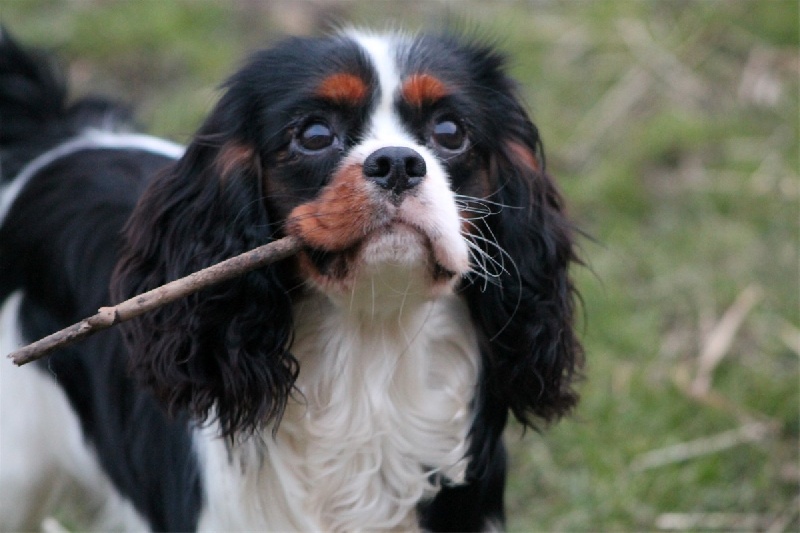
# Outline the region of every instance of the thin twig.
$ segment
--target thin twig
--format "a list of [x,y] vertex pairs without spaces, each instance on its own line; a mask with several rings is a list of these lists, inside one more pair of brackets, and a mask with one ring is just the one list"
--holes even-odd
[[40,358],[58,348],[72,343],[124,321],[128,320],[211,286],[239,276],[292,255],[300,249],[300,241],[293,237],[287,237],[254,249],[131,298],[114,306],[101,308],[98,313],[79,322],[28,345],[8,355],[16,365],[20,366]]

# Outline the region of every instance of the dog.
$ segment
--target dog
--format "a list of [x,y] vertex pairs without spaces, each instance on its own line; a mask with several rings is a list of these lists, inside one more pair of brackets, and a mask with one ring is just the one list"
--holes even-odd
[[219,101],[186,147],[137,132],[126,108],[91,95],[68,105],[66,84],[52,61],[3,33],[0,42],[0,271],[0,349],[6,353],[94,313],[99,307],[130,297],[283,236],[298,237],[303,249],[295,256],[192,295],[19,369],[6,360],[0,367],[0,523],[5,530],[36,529],[54,508],[73,509],[88,526],[103,530],[213,531],[496,530],[504,527],[503,493],[508,460],[501,436],[511,414],[526,427],[538,428],[572,411],[585,357],[575,331],[576,290],[569,269],[579,263],[575,229],[556,184],[547,172],[541,140],[506,69],[506,58],[492,46],[463,36],[346,30],[329,36],[288,38],[256,53],[223,84]]

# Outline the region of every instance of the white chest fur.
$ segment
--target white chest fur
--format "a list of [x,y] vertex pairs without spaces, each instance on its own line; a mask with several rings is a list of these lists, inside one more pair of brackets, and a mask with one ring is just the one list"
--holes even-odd
[[201,519],[200,529],[264,529],[337,531],[415,529],[416,503],[436,492],[437,472],[456,482],[464,479],[471,416],[470,407],[480,366],[475,339],[465,305],[457,296],[446,296],[376,318],[375,313],[348,312],[321,298],[297,306],[296,340],[292,350],[301,364],[297,397],[291,399],[275,436],[268,430],[231,449],[214,436],[213,426],[198,432],[198,449],[203,458],[208,507]]

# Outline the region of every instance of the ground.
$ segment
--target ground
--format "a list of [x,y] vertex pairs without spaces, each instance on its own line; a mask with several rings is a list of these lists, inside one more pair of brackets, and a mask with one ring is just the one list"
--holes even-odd
[[798,102],[800,70],[798,2],[775,0],[444,2],[335,1],[299,2],[216,1],[2,0],[0,21],[25,40],[59,51],[70,63],[69,76],[78,92],[99,91],[135,103],[141,123],[151,131],[185,143],[216,98],[218,84],[250,50],[283,34],[314,32],[327,23],[438,29],[448,25],[495,41],[513,57],[511,66],[545,142],[548,166],[563,188],[571,213],[587,236],[580,243],[587,266],[575,271],[583,297],[582,335],[588,359],[581,404],[575,415],[540,433],[508,431],[513,463],[508,499],[511,531],[763,530],[788,531],[800,528],[800,468],[798,464],[800,323],[798,243],[800,184],[798,177]]

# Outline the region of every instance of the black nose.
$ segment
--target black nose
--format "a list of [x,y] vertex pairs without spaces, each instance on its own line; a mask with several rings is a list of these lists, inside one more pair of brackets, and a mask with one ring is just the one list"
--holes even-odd
[[385,147],[377,150],[368,156],[364,162],[363,169],[364,176],[386,190],[399,194],[415,187],[422,181],[427,171],[425,161],[419,153],[410,148],[404,147]]

